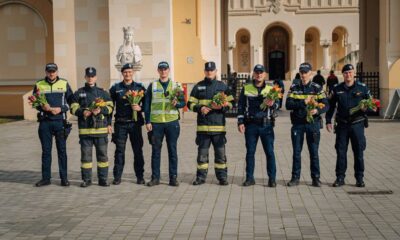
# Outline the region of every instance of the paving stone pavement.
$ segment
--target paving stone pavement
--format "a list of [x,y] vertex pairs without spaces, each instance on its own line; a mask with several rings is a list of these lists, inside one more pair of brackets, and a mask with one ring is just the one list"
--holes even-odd
[[[122,185],[105,188],[94,185],[85,189],[80,188],[80,153],[76,123],[68,141],[69,175],[72,185],[67,188],[59,186],[57,159],[53,151],[53,185],[36,189],[33,185],[40,177],[40,143],[37,136],[37,123],[26,121],[15,122],[0,125],[2,139],[0,145],[0,239],[283,239],[400,239],[400,133],[399,122],[370,121],[370,126],[366,131],[367,139],[365,183],[367,187],[363,189],[356,188],[353,173],[353,159],[349,150],[349,164],[345,187],[333,188],[329,185],[335,180],[335,162],[334,135],[323,130],[320,143],[321,188],[311,187],[308,152],[305,144],[303,151],[301,185],[290,188],[285,186],[291,175],[291,159],[290,122],[287,112],[282,112],[275,128],[275,152],[277,160],[277,188],[266,188],[266,160],[260,144],[256,155],[256,186],[246,188],[241,186],[245,173],[245,155],[244,136],[237,132],[235,119],[228,119],[227,148],[229,186],[218,186],[214,173],[212,160],[206,185],[192,186],[196,169],[195,122],[193,113],[186,113],[181,121],[181,135],[179,141],[179,187],[168,187],[168,165],[166,147],[162,151],[162,184],[151,188],[134,183],[132,152],[127,146],[127,160]],[[150,148],[146,141],[144,148],[146,181],[150,179]],[[382,195],[366,195],[348,194],[353,191],[371,191],[392,190],[394,194]],[[110,177],[113,164],[114,144],[110,144],[108,155],[110,159]]]

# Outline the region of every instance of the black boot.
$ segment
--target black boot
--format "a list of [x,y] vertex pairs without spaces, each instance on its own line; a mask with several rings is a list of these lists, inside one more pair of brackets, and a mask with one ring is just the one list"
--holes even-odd
[[193,183],[193,185],[201,185],[205,183],[205,180],[200,178],[196,178],[196,179]]
[[287,186],[292,187],[290,186],[295,186],[299,185],[299,179],[297,178],[293,178],[292,176],[291,180],[287,183]]
[[230,184],[228,182],[226,179],[223,179],[219,180],[219,185],[225,186]]
[[253,179],[246,179],[243,183],[242,185],[246,187],[248,186],[255,185],[255,180]]
[[71,185],[70,184],[68,180],[69,179],[61,179],[61,186],[67,187]]
[[114,185],[119,185],[121,183],[121,179],[114,179],[112,183]]
[[334,187],[339,187],[345,185],[344,179],[340,178],[337,178],[333,184],[331,185]]
[[175,187],[179,186],[179,182],[177,181],[177,177],[175,176],[171,176],[173,177],[170,177],[169,185],[171,186],[175,186]]
[[160,180],[158,179],[152,178],[151,181],[149,181],[146,185],[149,187],[156,186],[154,185],[159,185],[160,184]]
[[139,185],[144,185],[145,183],[145,179],[144,181],[143,177],[138,177],[136,183]]
[[35,186],[38,187],[46,186],[51,184],[51,183],[50,179],[42,179],[36,183]]
[[104,179],[100,179],[98,183],[99,186],[106,187],[110,186],[111,185],[107,182],[108,181]]
[[84,188],[89,186],[92,185],[92,181],[90,180],[84,180],[80,185],[80,187]]
[[316,187],[320,187],[321,186],[321,182],[320,182],[319,178],[313,178],[312,181],[312,186]]
[[275,188],[276,187],[276,183],[275,179],[269,179],[268,183],[268,187]]
[[364,183],[363,179],[357,179],[356,182],[356,187],[362,188],[365,187],[365,183]]

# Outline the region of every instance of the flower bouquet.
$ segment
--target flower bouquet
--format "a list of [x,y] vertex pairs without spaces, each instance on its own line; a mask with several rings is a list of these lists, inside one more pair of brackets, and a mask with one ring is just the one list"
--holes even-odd
[[228,96],[223,92],[218,92],[218,93],[214,95],[209,106],[212,108],[214,106],[218,106],[225,107],[229,105],[229,102],[233,100],[232,97]]
[[[144,96],[144,92],[143,90],[137,91],[133,90],[128,90],[123,98],[128,100],[128,101],[131,105],[138,104]],[[133,111],[133,120],[136,121],[137,121],[137,111]]]
[[179,85],[178,85],[170,91],[168,97],[170,101],[170,104],[166,106],[166,111],[170,111],[172,106],[172,102],[175,101],[179,102],[184,101],[185,97],[184,96],[184,92],[181,86]]
[[274,85],[274,86],[269,92],[265,92],[265,89],[262,89],[264,90],[260,93],[263,95],[264,99],[263,103],[260,106],[261,110],[265,111],[268,107],[265,103],[265,100],[271,100],[275,101],[281,99],[282,97],[282,90],[278,85]]
[[89,110],[92,111],[97,108],[105,107],[106,105],[106,101],[105,103],[104,99],[100,98],[96,98],[89,106]]
[[35,93],[32,95],[28,97],[29,104],[32,105],[33,108],[36,108],[40,106],[43,106],[49,103],[47,101],[44,93],[43,95],[38,88]]
[[313,115],[311,113],[312,110],[317,109],[321,109],[325,107],[325,104],[317,102],[314,97],[311,97],[310,101],[308,102],[306,106],[307,114],[307,119],[306,119],[308,123],[313,123],[314,121]]
[[362,109],[369,109],[375,111],[377,111],[378,108],[380,108],[380,100],[372,98],[367,98],[369,99],[365,99],[361,100],[357,106],[350,109],[350,115],[352,115]]

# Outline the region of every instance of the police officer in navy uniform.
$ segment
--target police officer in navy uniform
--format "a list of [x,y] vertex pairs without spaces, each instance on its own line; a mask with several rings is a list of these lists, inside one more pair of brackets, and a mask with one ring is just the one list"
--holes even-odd
[[[227,176],[227,170],[225,150],[226,137],[225,118],[225,112],[232,108],[233,96],[229,95],[228,87],[222,82],[216,79],[217,70],[214,62],[206,62],[204,72],[206,77],[194,86],[191,92],[187,105],[190,110],[197,113],[197,127],[196,144],[198,145],[197,168],[197,175],[196,179],[193,183],[193,185],[199,185],[204,184],[208,173],[209,151],[210,145],[213,144],[215,159],[215,164],[214,164],[216,175],[220,185],[228,185]],[[211,104],[213,97],[218,93],[224,93],[227,95],[228,105],[223,107]]]
[[59,173],[61,180],[61,186],[68,186],[70,185],[67,174],[67,163],[66,140],[68,132],[66,128],[66,113],[68,112],[69,108],[68,102],[73,93],[67,81],[58,76],[58,66],[54,63],[48,63],[45,68],[46,76],[45,78],[36,82],[33,92],[35,93],[38,89],[42,95],[44,94],[48,103],[43,106],[37,108],[38,112],[39,129],[38,131],[40,140],[42,147],[42,179],[35,184],[39,187],[51,184],[51,173],[52,151],[53,135],[55,139],[58,157]]
[[[112,140],[116,144],[115,157],[115,162],[113,171],[114,179],[112,183],[115,185],[119,185],[121,183],[121,179],[125,162],[125,149],[128,136],[130,140],[134,155],[134,169],[137,180],[137,184],[146,184],[143,177],[144,171],[144,159],[142,147],[143,147],[142,127],[144,124],[144,120],[142,114],[142,109],[141,105],[143,101],[143,98],[139,104],[131,105],[125,97],[125,94],[128,90],[137,91],[141,90],[146,91],[145,87],[140,83],[133,81],[134,72],[133,65],[129,63],[122,66],[121,71],[124,80],[113,85],[110,90],[110,94],[115,107],[116,112],[114,116],[115,118],[114,131]],[[137,121],[133,121],[133,111],[137,111]]]
[[[113,108],[113,103],[108,93],[103,88],[99,88],[96,84],[97,79],[95,67],[89,67],[85,69],[85,86],[77,90],[72,97],[71,106],[71,113],[78,117],[79,139],[81,147],[81,173],[83,181],[80,186],[83,187],[89,187],[92,183],[92,152],[93,146],[95,146],[96,152],[97,164],[98,184],[105,187],[110,185],[107,181],[108,175],[108,169],[109,165],[107,153],[108,141],[108,116],[112,114]],[[104,101],[105,106],[98,107],[93,109],[91,106],[97,98]]]
[[[250,186],[255,184],[254,175],[255,155],[258,139],[260,138],[266,155],[267,163],[267,173],[269,178],[268,183],[268,187],[276,187],[276,167],[274,151],[274,110],[279,108],[279,101],[267,100],[262,96],[266,94],[272,89],[272,86],[265,83],[265,69],[263,65],[258,64],[254,67],[253,74],[253,82],[245,84],[240,94],[238,105],[238,131],[245,134],[246,146],[246,179],[243,183],[243,186]],[[268,107],[263,110],[260,106],[264,102]]]
[[347,167],[347,152],[349,141],[351,142],[352,148],[354,155],[354,169],[357,187],[365,187],[364,179],[364,160],[363,153],[366,147],[366,140],[364,132],[367,121],[367,117],[365,113],[368,109],[361,109],[350,116],[350,109],[357,106],[361,100],[371,98],[370,92],[366,85],[354,79],[354,67],[350,64],[346,64],[342,69],[344,81],[333,88],[330,100],[330,108],[326,115],[326,127],[329,133],[333,130],[332,122],[332,118],[336,110],[335,124],[336,140],[335,148],[337,153],[336,172],[336,179],[332,186],[337,187],[344,185],[345,174]]
[[[301,169],[301,155],[304,139],[305,134],[310,156],[310,167],[312,182],[312,186],[319,187],[320,185],[320,172],[318,151],[320,139],[321,115],[327,111],[328,107],[328,102],[324,92],[321,86],[311,81],[311,72],[312,66],[308,63],[302,63],[299,68],[301,82],[293,84],[290,88],[286,101],[286,106],[287,110],[291,110],[290,116],[292,124],[291,135],[293,150],[293,157],[292,176],[288,186],[295,186],[299,184],[299,181]],[[313,98],[318,102],[324,104],[324,107],[311,110],[311,113],[314,120],[313,122],[307,122],[307,105],[311,99]]]
[[163,61],[158,64],[158,69],[159,79],[155,80],[148,86],[146,94],[144,107],[146,126],[147,131],[150,132],[152,149],[151,159],[152,173],[151,181],[147,182],[147,186],[154,186],[160,184],[160,167],[162,143],[165,135],[168,150],[169,170],[169,186],[178,186],[179,184],[177,179],[178,173],[177,141],[180,134],[180,126],[179,122],[180,116],[179,109],[186,105],[184,98],[171,100],[170,99],[173,90],[180,87],[183,91],[181,84],[170,79],[169,74],[170,70],[168,62]]

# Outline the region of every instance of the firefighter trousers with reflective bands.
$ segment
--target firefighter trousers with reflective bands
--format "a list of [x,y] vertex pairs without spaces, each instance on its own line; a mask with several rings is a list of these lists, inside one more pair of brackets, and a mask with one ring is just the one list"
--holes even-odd
[[42,179],[47,180],[51,180],[51,172],[52,152],[53,136],[55,136],[55,140],[57,149],[59,170],[59,174],[61,179],[67,179],[67,162],[66,141],[64,129],[64,125],[63,120],[45,120],[40,122],[38,132],[42,148]]
[[216,176],[219,181],[227,179],[227,170],[225,150],[225,144],[226,142],[225,133],[221,134],[216,134],[212,135],[204,134],[197,134],[196,141],[197,146],[198,144],[197,171],[197,178],[204,180],[206,179],[208,171],[209,157],[209,149],[212,143],[214,149],[215,161],[214,165],[215,171]]
[[107,137],[80,137],[81,153],[81,172],[83,181],[90,181],[92,178],[92,150],[94,145],[96,150],[97,168],[98,180],[106,181],[108,176],[108,169],[109,165],[107,153],[107,149],[108,141]]

